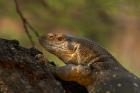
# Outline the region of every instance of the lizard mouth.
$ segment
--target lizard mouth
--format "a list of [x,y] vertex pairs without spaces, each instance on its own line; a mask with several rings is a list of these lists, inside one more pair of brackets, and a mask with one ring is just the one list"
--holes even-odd
[[47,43],[46,48],[48,48],[48,50],[59,50],[68,51],[68,50],[62,47],[49,44],[48,45]]
[[66,49],[56,44],[54,45],[55,44],[50,44],[47,39],[47,38],[42,36],[42,37],[39,38],[39,43],[44,47],[48,49],[59,49],[67,51],[66,50]]

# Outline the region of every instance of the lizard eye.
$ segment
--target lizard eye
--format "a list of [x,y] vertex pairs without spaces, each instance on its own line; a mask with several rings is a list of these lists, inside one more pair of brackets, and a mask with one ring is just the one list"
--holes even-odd
[[59,40],[57,41],[60,41],[65,40],[63,39],[65,38],[61,37],[56,38]]

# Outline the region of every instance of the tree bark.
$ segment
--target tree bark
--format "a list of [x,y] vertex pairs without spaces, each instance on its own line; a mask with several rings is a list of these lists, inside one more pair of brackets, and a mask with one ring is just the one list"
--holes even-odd
[[70,82],[64,81],[54,76],[51,72],[49,68],[50,68],[50,62],[46,59],[45,58],[41,52],[34,48],[27,49],[20,46],[19,45],[18,41],[14,40],[12,40],[0,39],[0,93],[87,93],[86,89],[78,84],[74,82]]

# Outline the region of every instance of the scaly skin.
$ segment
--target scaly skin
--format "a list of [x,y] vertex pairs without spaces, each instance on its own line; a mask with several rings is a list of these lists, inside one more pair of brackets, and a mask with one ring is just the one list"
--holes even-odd
[[140,81],[136,76],[129,72],[118,63],[111,54],[106,51],[106,50],[96,43],[92,41],[88,40],[84,38],[80,38],[65,34],[59,33],[49,33],[49,34],[42,36],[39,40],[42,45],[51,53],[55,55],[63,61],[66,65],[62,67],[57,66],[52,69],[53,73],[62,79],[68,81],[74,81],[86,87],[89,92],[90,93],[140,93]]

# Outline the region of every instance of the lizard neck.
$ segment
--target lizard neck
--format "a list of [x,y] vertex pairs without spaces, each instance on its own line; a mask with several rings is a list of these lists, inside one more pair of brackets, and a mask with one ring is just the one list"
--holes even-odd
[[122,67],[118,61],[117,63],[117,60],[111,55],[99,55],[94,57],[89,61],[88,66],[90,66],[94,71],[95,72],[100,72],[101,71],[110,70],[115,71],[119,69],[117,68],[122,68]]
[[112,60],[113,62],[116,61],[112,55],[104,54],[100,54],[102,55],[97,55],[93,57],[91,58],[93,59],[90,59],[89,63],[92,64],[99,62],[106,62]]

